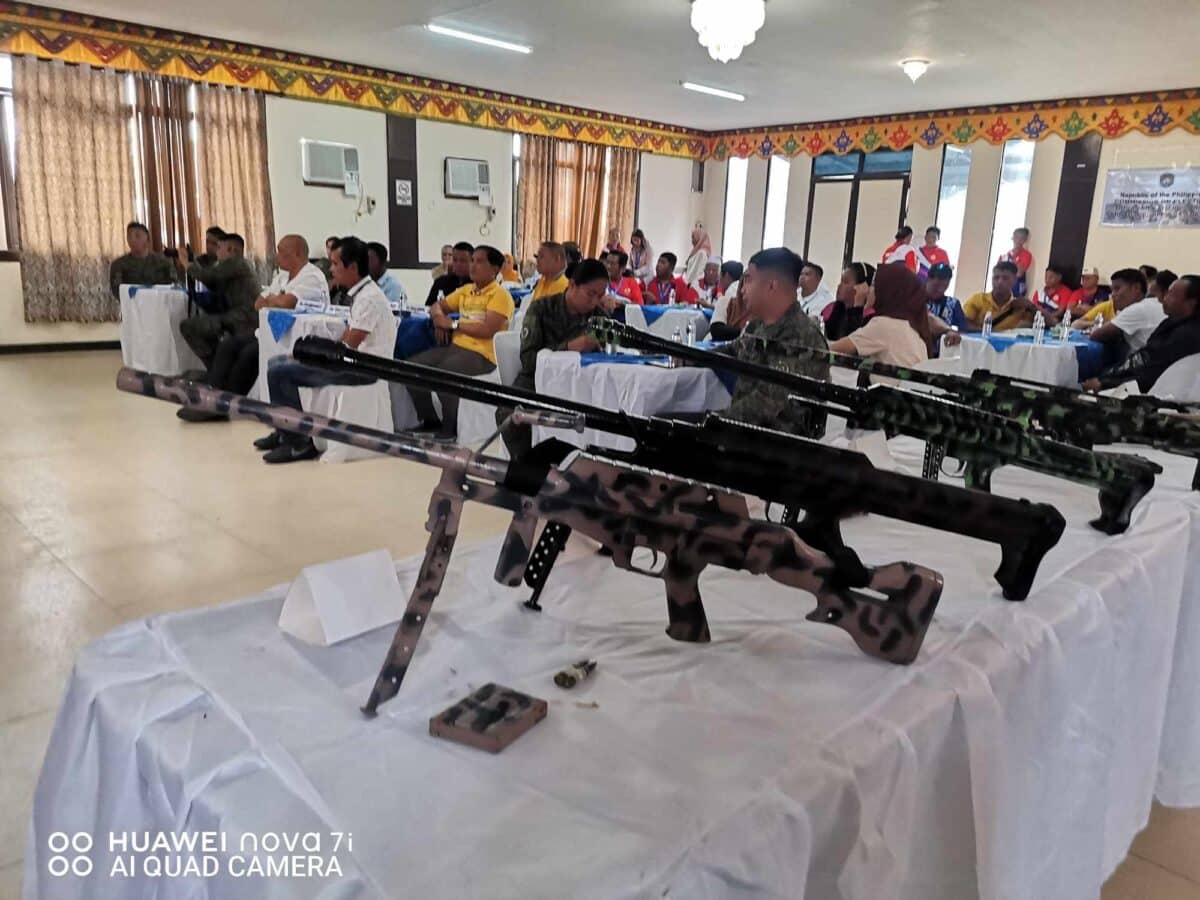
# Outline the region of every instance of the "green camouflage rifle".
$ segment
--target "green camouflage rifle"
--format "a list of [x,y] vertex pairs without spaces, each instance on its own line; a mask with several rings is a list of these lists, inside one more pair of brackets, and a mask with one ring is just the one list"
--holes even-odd
[[[504,509],[513,515],[501,549],[494,578],[507,586],[517,586],[529,561],[538,520],[554,520],[608,547],[618,568],[662,578],[666,587],[670,638],[705,643],[711,638],[697,582],[708,565],[763,574],[780,583],[813,593],[818,605],[807,619],[845,630],[864,653],[899,665],[916,658],[943,589],[939,573],[904,561],[871,569],[866,592],[846,587],[846,576],[829,557],[807,546],[786,526],[750,518],[744,498],[727,490],[581,454],[562,465],[513,464],[440,441],[388,433],[250,399],[185,380],[121,368],[116,381],[121,390],[235,418],[250,419],[279,430],[336,441],[439,468],[443,474],[431,497],[426,528],[431,534],[417,580],[388,655],[363,711],[371,715],[398,691],[447,570],[464,503],[469,500]],[[659,572],[636,567],[632,557],[637,548],[647,548],[666,561]]]
[[663,354],[794,390],[793,401],[819,413],[843,417],[851,428],[882,431],[890,438],[900,433],[926,442],[924,476],[936,479],[946,454],[965,463],[964,480],[968,487],[990,491],[991,475],[1000,466],[1012,465],[1099,488],[1100,516],[1089,524],[1108,535],[1126,531],[1133,508],[1152,487],[1162,467],[1141,457],[1088,450],[1035,435],[1018,422],[942,398],[879,384],[866,388],[850,388],[740,360],[733,356],[676,343],[599,316],[591,320],[590,328],[603,343]]

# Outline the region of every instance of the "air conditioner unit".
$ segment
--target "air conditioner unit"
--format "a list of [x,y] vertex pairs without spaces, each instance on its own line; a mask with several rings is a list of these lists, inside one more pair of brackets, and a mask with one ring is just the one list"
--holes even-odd
[[344,144],[306,139],[301,139],[302,165],[302,177],[305,184],[316,185],[326,185],[345,188],[350,194],[352,184],[356,195],[359,181],[359,155],[356,147]]
[[447,157],[445,161],[444,195],[448,198],[472,199],[490,205],[491,199],[489,164],[483,160],[452,158]]

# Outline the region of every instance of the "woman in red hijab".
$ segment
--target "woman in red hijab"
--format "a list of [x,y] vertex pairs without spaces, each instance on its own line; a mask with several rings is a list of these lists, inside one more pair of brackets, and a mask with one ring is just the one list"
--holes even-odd
[[869,301],[874,313],[861,328],[832,344],[830,348],[833,352],[875,359],[883,363],[908,367],[916,366],[928,359],[930,335],[924,283],[901,262],[882,266],[876,271]]

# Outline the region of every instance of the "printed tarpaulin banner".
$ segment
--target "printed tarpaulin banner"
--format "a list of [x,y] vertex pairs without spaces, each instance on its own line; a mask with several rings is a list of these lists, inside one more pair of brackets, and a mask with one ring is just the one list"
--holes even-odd
[[1200,228],[1200,167],[1185,168],[1165,168],[1109,169],[1107,177],[1100,225],[1122,227],[1149,228]]

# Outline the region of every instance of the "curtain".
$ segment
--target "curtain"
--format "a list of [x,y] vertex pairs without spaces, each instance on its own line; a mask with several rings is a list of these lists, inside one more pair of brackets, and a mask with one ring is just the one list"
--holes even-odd
[[139,149],[137,166],[141,179],[145,206],[144,215],[156,252],[168,247],[180,248],[190,243],[193,248],[203,247],[203,231],[198,208],[198,184],[196,134],[188,101],[190,83],[180,79],[136,73],[134,112]]
[[635,208],[637,195],[640,158],[639,152],[630,148],[610,148],[610,160],[607,207],[608,227],[614,227],[619,230],[622,244],[627,247],[634,225]]
[[261,93],[208,85],[197,85],[196,117],[199,131],[199,191],[200,213],[206,226],[216,225],[228,231],[241,234],[246,240],[246,257],[255,267],[264,285],[270,280],[274,267],[275,243],[272,205],[269,186],[264,97]]
[[125,253],[125,224],[134,217],[134,181],[129,129],[129,109],[123,98],[121,73],[18,56],[13,58],[15,117],[19,124],[17,145],[18,199],[25,320],[29,322],[95,322],[119,320],[119,303],[109,293],[108,268],[112,259]]
[[594,256],[603,241],[601,216],[604,193],[605,148],[599,145],[585,144],[545,137],[521,135],[520,184],[518,195],[517,255],[522,261],[531,258],[542,241],[576,241],[586,256]]

